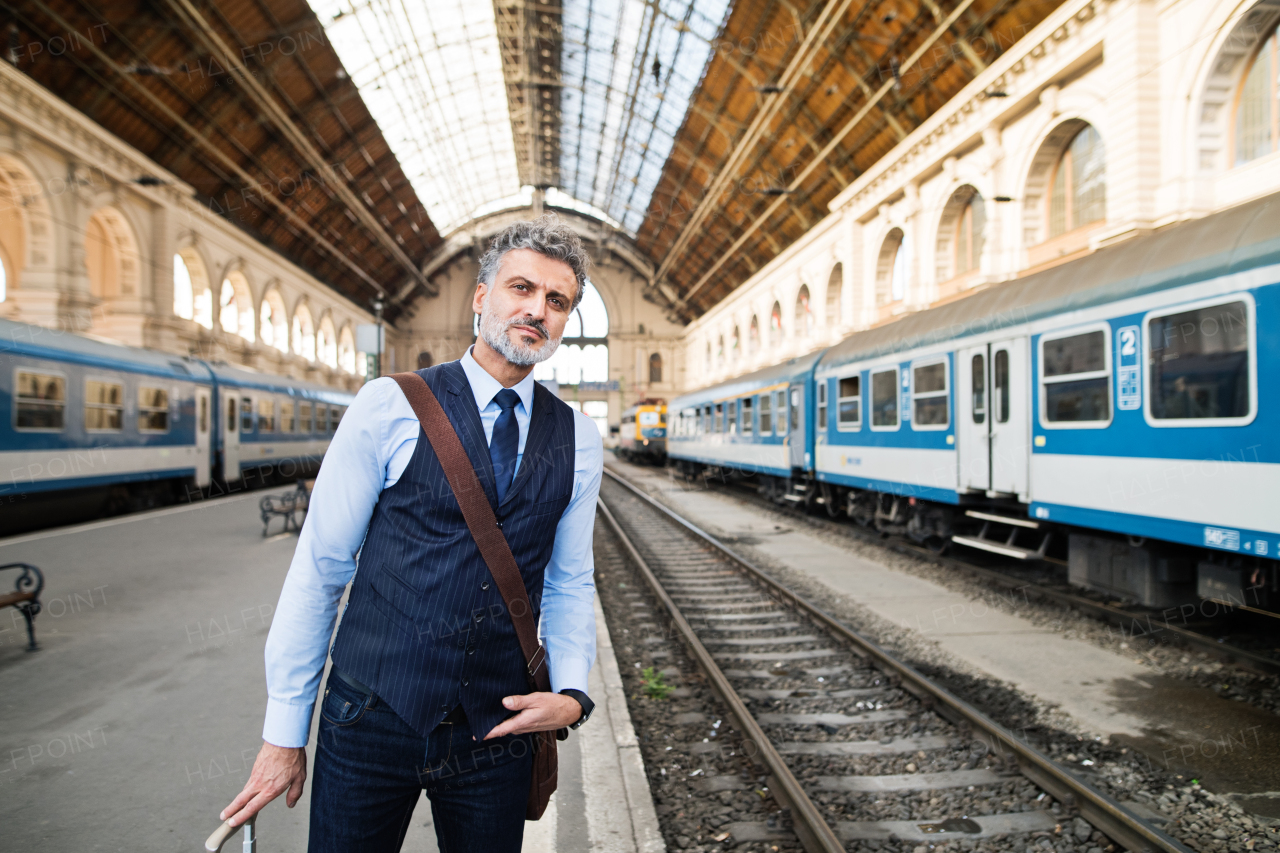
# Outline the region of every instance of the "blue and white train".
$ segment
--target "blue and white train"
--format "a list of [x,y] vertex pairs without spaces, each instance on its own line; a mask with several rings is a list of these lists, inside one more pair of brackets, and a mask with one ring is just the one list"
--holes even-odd
[[202,494],[289,480],[315,472],[352,395],[326,387],[213,362],[120,345],[72,333],[0,320],[0,533],[48,524],[39,517],[54,513],[60,522],[154,505]]
[[1273,610],[1280,609],[1280,296],[1280,194],[1093,253],[858,334],[822,351],[679,397],[670,403],[669,459],[691,475],[706,466],[758,479],[760,491],[777,500],[822,505],[831,513],[941,549],[955,543],[1020,559],[1067,556],[1071,582],[1161,608],[1196,597]]

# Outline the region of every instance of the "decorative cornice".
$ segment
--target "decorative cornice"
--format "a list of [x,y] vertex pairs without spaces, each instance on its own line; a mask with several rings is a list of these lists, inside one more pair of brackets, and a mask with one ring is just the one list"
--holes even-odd
[[[830,202],[829,208],[832,212],[845,208],[861,209],[879,202],[889,190],[894,192],[910,177],[916,177],[937,160],[950,154],[965,138],[982,133],[1022,100],[1033,96],[1039,81],[1035,73],[1065,47],[1073,46],[1084,40],[1100,10],[1122,0],[1070,0],[1057,9],[875,164]],[[987,92],[1005,92],[1005,98],[989,98]],[[934,150],[945,146],[945,151]]]

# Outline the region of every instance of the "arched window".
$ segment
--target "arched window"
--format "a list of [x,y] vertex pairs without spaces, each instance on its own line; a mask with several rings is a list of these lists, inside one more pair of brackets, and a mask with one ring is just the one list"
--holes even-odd
[[314,322],[310,311],[306,304],[302,302],[295,310],[292,325],[292,345],[294,354],[300,356],[308,361],[316,361],[316,342]]
[[1261,43],[1242,79],[1235,113],[1235,164],[1239,165],[1271,153],[1280,145],[1280,58],[1280,33],[1274,30]]
[[985,204],[980,194],[971,186],[965,185],[955,191],[945,206],[939,223],[936,265],[937,279],[940,283],[979,269],[984,243],[985,219]]
[[717,368],[723,368],[725,363],[725,351],[724,336],[721,334],[718,338],[717,359]]
[[652,353],[649,358],[649,383],[662,383],[663,360],[662,356],[658,353]]
[[775,301],[770,315],[769,338],[770,347],[779,345],[783,339],[782,316],[782,312],[780,303]]
[[1052,238],[1105,218],[1105,194],[1106,188],[1104,147],[1100,136],[1091,125],[1085,125],[1076,134],[1063,152],[1054,169],[1047,200],[1048,220],[1048,236]]
[[797,295],[795,310],[795,334],[801,338],[806,338],[811,334],[813,325],[813,318],[810,306],[810,293],[807,285],[802,285]]
[[186,262],[180,253],[173,256],[173,310],[175,315],[180,318],[190,320],[194,318],[194,304],[195,296],[191,274]]
[[273,347],[283,353],[289,353],[289,332],[286,307],[278,288],[272,287],[263,299],[260,311],[260,337],[263,344]]
[[713,367],[713,358],[712,345],[710,341],[708,341],[706,346],[705,367],[709,373]]
[[336,337],[331,317],[327,314],[321,319],[316,336],[316,357],[319,362],[331,368],[337,367],[337,354]]
[[113,208],[107,207],[97,211],[90,217],[85,230],[85,259],[92,295],[100,299],[135,296],[138,292],[140,263],[137,243],[132,230],[122,214]]
[[748,347],[750,355],[754,357],[760,352],[760,340],[761,336],[759,320],[757,315],[753,315],[749,329]]
[[834,328],[840,324],[841,302],[841,293],[843,285],[843,269],[841,263],[837,263],[832,270],[828,279],[826,295],[825,321],[828,328]]
[[[609,378],[609,360],[606,339],[609,333],[610,323],[606,305],[595,286],[589,280],[584,283],[583,298],[567,322],[560,346],[549,359],[536,365],[534,369],[535,380],[553,380],[563,385],[577,385],[583,382],[607,382]],[[640,382],[641,376],[634,376],[635,381]],[[636,369],[642,369],[638,363]]]
[[729,363],[733,365],[737,363],[742,354],[741,343],[741,339],[739,327],[735,324],[731,338],[731,347],[729,355]]
[[339,335],[337,353],[339,369],[349,374],[356,374],[356,354],[353,335],[350,326],[346,324]]
[[909,253],[909,249],[903,230],[895,227],[890,230],[884,240],[878,257],[876,283],[876,304],[881,305],[902,300],[906,295]]
[[227,333],[237,335],[249,342],[255,341],[255,321],[252,295],[244,275],[237,271],[231,271],[222,282],[219,299],[219,325]]

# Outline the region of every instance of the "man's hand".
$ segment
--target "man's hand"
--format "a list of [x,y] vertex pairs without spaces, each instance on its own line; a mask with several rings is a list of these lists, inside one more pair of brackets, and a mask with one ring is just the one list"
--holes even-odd
[[230,818],[233,827],[239,827],[287,789],[286,805],[292,809],[302,795],[307,773],[305,748],[286,748],[265,742],[257,757],[250,777],[243,790],[218,817],[223,820]]
[[526,695],[504,697],[503,704],[506,709],[520,712],[501,723],[486,735],[485,740],[507,735],[559,729],[575,723],[582,716],[582,705],[572,697],[556,693],[537,692]]

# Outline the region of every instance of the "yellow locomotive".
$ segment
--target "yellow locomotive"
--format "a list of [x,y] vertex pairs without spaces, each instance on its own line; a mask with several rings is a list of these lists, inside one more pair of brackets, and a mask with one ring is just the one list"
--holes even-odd
[[647,401],[629,408],[622,415],[619,433],[618,457],[629,462],[650,462],[658,464],[665,464],[667,427],[666,418],[667,409],[663,402]]

